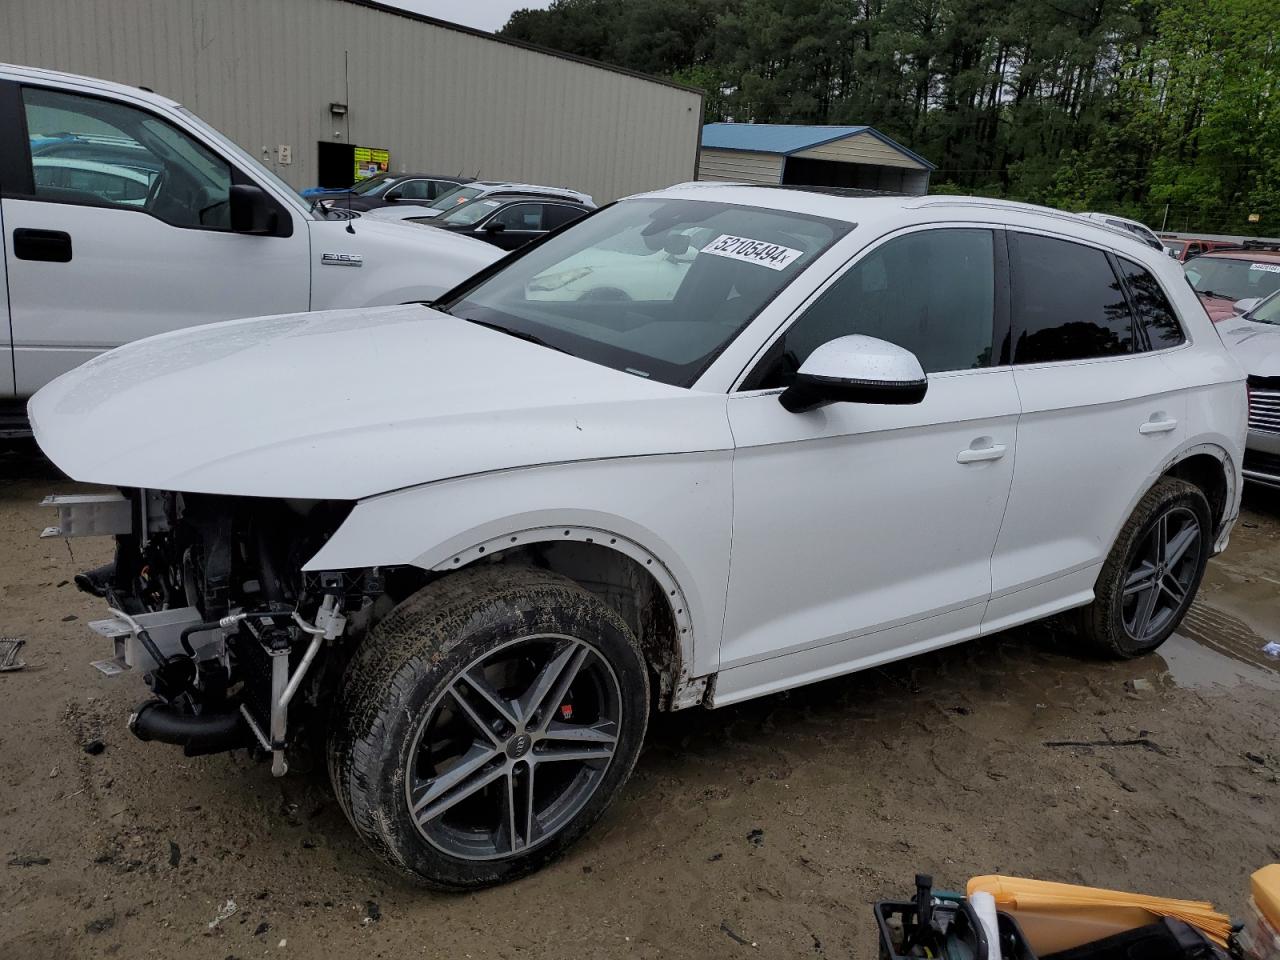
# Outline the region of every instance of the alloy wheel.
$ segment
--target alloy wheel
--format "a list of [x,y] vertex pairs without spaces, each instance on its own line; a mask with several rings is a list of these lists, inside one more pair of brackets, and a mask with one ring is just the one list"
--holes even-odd
[[426,840],[447,854],[467,860],[492,860],[521,854],[545,842],[570,823],[595,794],[617,747],[622,709],[621,691],[615,672],[595,648],[576,638],[558,635],[532,635],[506,643],[476,659],[456,674],[427,710],[412,743],[407,761],[405,788],[410,815]]
[[1192,510],[1178,505],[1159,515],[1141,544],[1127,571],[1122,598],[1122,621],[1129,636],[1140,644],[1150,644],[1178,615],[1188,600],[1200,565],[1203,538],[1199,520]]

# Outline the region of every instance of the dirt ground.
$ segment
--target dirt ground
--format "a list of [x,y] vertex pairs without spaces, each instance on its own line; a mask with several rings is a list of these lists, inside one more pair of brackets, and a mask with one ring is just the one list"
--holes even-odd
[[[1198,606],[1158,656],[1131,663],[1098,662],[1073,655],[1070,637],[1039,625],[741,706],[658,717],[626,792],[592,833],[557,865],[523,882],[469,896],[434,895],[407,886],[367,857],[344,820],[321,770],[277,780],[242,753],[191,760],[174,748],[139,743],[125,730],[125,716],[146,693],[137,677],[104,678],[87,664],[107,654],[84,624],[102,615],[98,601],[74,591],[71,573],[108,559],[105,542],[36,539],[52,516],[36,504],[44,492],[73,490],[37,458],[11,448],[0,454],[0,636],[25,637],[27,669],[0,677],[0,957],[29,960],[100,957],[246,958],[264,955],[344,958],[873,957],[877,948],[869,903],[909,894],[915,871],[931,871],[940,886],[960,889],[972,874],[1005,873],[1211,900],[1238,914],[1252,869],[1280,858],[1280,663],[1261,654],[1263,643],[1280,637],[1280,496],[1251,490],[1228,553],[1212,562]],[[1130,745],[1070,746],[1061,741],[1136,741]],[[94,738],[106,744],[99,754],[83,749]]]

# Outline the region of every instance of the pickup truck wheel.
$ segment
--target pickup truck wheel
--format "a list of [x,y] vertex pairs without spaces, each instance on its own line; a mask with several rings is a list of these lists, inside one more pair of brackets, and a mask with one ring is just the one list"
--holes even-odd
[[355,829],[379,857],[427,885],[452,890],[472,889],[511,880],[537,870],[561,854],[600,817],[628,777],[638,755],[647,723],[649,691],[645,660],[632,633],[615,612],[569,579],[545,571],[500,565],[455,573],[422,589],[377,623],[348,666],[329,745],[329,770],[336,794]]
[[1178,626],[1194,598],[1207,563],[1211,538],[1211,511],[1201,489],[1181,479],[1165,477],[1144,496],[1121,531],[1097,579],[1094,602],[1079,612],[1079,629],[1095,648],[1112,657],[1131,658],[1152,652],[1160,646]]

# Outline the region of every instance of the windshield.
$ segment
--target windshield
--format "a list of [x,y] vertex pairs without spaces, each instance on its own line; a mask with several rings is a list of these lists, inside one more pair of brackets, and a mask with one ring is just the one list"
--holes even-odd
[[805,215],[701,200],[639,199],[617,203],[556,234],[441,308],[459,317],[492,326],[618,370],[679,386],[691,386],[704,369],[773,298],[854,224]]
[[1233,301],[1248,298],[1263,298],[1280,289],[1280,261],[1257,261],[1222,257],[1202,256],[1189,262],[1185,268],[1186,275],[1194,290],[1201,295],[1224,298]]
[[427,206],[440,210],[448,210],[455,206],[465,203],[482,194],[482,189],[473,187],[459,186],[441,195],[434,201]]
[[1257,306],[1248,315],[1248,320],[1276,325],[1280,325],[1280,294],[1276,294]]
[[380,173],[358,182],[351,189],[352,194],[363,196],[378,196],[392,185],[396,178],[393,174],[386,173]]
[[464,225],[473,225],[503,203],[499,199],[490,199],[473,202],[464,202],[441,215],[438,219],[441,223]]

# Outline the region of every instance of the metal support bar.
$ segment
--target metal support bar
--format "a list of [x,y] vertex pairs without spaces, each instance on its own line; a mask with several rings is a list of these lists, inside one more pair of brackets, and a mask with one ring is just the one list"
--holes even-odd
[[281,702],[288,680],[288,650],[272,653],[271,691],[270,749],[273,755],[271,771],[274,777],[284,776],[288,768],[284,755],[283,745],[287,731],[287,706]]

